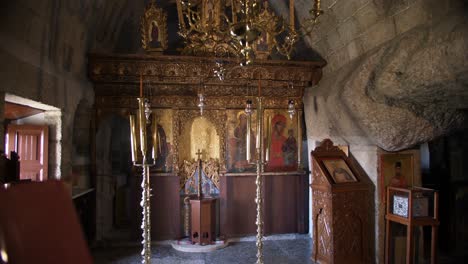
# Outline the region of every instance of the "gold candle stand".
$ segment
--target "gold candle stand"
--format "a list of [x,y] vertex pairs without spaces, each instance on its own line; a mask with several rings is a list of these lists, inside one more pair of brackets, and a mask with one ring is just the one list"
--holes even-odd
[[[263,228],[264,224],[263,219],[263,196],[262,192],[263,188],[263,176],[265,161],[265,153],[263,150],[263,98],[259,96],[256,98],[257,102],[257,120],[256,128],[257,126],[256,148],[255,163],[250,163],[250,153],[248,153],[246,158],[250,164],[255,164],[257,169],[256,182],[256,198],[255,198],[257,214],[256,216],[257,234],[256,238],[257,254],[257,264],[264,264],[263,255]],[[248,120],[247,128],[250,129],[251,125],[251,119],[249,115]],[[247,142],[250,143],[250,130],[248,130],[247,137]],[[246,151],[250,151],[250,147],[248,147]]]
[[[142,242],[143,248],[141,252],[142,260],[143,264],[151,264],[151,221],[150,198],[151,194],[150,181],[150,167],[155,165],[155,161],[157,157],[158,143],[157,121],[155,116],[153,113],[153,119],[151,124],[150,117],[151,112],[148,100],[140,95],[138,99],[138,109],[137,116],[131,115],[129,116],[130,124],[130,134],[132,161],[134,166],[142,167],[142,180],[141,184],[142,192],[142,196],[140,204],[142,208],[142,222],[141,226],[142,232]],[[151,135],[148,139],[147,125],[151,125]],[[151,141],[151,144],[147,141]],[[148,150],[150,146],[150,152]]]
[[[257,259],[256,264],[264,264],[263,253],[263,239],[264,235],[263,230],[264,223],[263,218],[263,180],[264,166],[268,164],[270,152],[271,144],[272,121],[271,116],[267,117],[267,145],[265,150],[264,147],[264,116],[263,97],[261,97],[261,89],[259,83],[259,94],[256,98],[257,104],[257,116],[256,125],[257,129],[255,162],[251,163],[250,156],[250,141],[251,133],[250,135],[252,109],[251,108],[251,101],[248,99],[246,111],[248,116],[247,119],[247,131],[246,135],[247,149],[246,158],[249,164],[256,164],[256,196],[255,200],[257,207],[256,223],[257,227],[256,245],[257,247]],[[298,151],[297,155],[298,169],[299,171],[301,168],[302,135],[301,124],[301,117],[302,112],[299,110],[296,119],[297,123]]]

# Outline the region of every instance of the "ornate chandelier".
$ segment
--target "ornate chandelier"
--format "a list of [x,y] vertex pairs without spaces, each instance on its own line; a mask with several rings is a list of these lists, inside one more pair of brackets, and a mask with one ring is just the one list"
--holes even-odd
[[274,51],[290,59],[295,45],[301,36],[308,35],[316,24],[318,18],[323,12],[320,8],[320,0],[314,0],[313,7],[310,11],[311,18],[302,22],[301,28],[295,29],[294,0],[289,0],[290,13],[289,22],[274,13],[270,8],[267,1],[263,0],[177,0],[177,5],[179,24],[179,35],[183,37],[186,45],[182,52],[187,55],[216,56],[236,56],[241,58],[241,65],[248,65],[253,63],[256,58],[267,59]]

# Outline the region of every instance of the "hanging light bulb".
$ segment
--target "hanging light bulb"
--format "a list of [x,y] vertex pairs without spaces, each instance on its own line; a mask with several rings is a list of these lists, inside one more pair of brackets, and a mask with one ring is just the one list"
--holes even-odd
[[199,102],[197,106],[199,107],[200,111],[200,115],[203,115],[203,113],[205,106],[205,98],[203,94],[201,93],[198,94]]
[[294,100],[289,100],[288,103],[288,112],[291,119],[292,119],[295,113]]
[[151,114],[151,108],[150,103],[148,98],[145,98],[144,101],[144,111],[147,123],[148,124],[152,123],[151,122],[150,116]]
[[246,105],[245,112],[247,115],[251,115],[252,113],[252,100],[248,99],[246,102]]
[[[291,119],[292,119],[293,115],[294,117],[295,111],[295,105],[294,100],[290,99],[289,101],[288,99],[288,112]],[[288,89],[294,90],[294,86],[292,82],[289,82],[288,85]]]

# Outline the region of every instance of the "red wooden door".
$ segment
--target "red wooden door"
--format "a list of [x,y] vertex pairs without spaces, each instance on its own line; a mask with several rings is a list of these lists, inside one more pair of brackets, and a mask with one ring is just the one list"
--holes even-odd
[[39,181],[46,180],[48,175],[48,127],[40,125],[8,125],[7,130],[8,136],[7,149],[9,155],[10,151],[18,152],[20,163],[20,179],[30,179],[34,181]]

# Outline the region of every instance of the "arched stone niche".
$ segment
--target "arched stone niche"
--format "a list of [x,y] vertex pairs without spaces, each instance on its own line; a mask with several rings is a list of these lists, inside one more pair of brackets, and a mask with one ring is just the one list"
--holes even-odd
[[182,164],[185,160],[189,161],[198,159],[196,153],[199,148],[203,153],[201,157],[204,161],[211,158],[219,160],[224,165],[224,141],[225,122],[221,122],[225,119],[225,115],[219,111],[205,111],[201,117],[199,111],[195,110],[179,110],[177,114],[179,127],[178,150],[178,164]]

